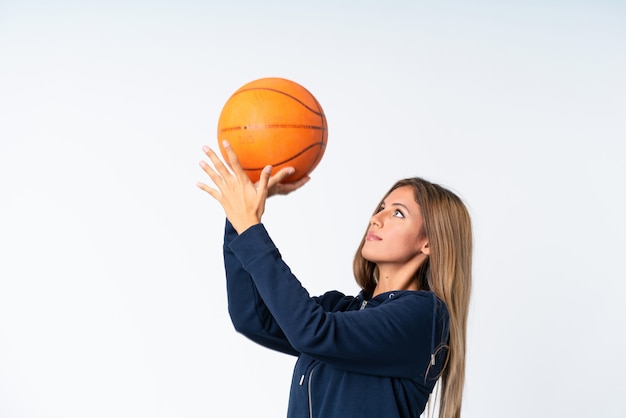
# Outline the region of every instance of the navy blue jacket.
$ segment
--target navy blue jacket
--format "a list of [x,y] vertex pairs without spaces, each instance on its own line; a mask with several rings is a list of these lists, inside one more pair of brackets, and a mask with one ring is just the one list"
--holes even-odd
[[262,224],[254,225],[239,236],[227,220],[225,231],[224,250],[229,312],[235,329],[250,339],[268,348],[298,357],[292,380],[288,412],[288,418],[312,417],[331,418],[361,417],[402,418],[418,418],[423,411],[445,361],[446,349],[436,350],[448,341],[449,317],[445,304],[430,291],[400,291],[381,294],[372,299],[362,292],[354,298],[333,290],[318,297],[312,297],[291,272]]

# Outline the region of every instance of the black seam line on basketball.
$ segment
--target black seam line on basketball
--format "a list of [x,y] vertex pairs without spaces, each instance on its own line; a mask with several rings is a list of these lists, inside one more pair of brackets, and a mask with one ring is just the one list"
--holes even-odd
[[[296,101],[312,112],[318,115],[323,115],[323,113],[320,106],[320,110],[315,110],[310,107],[296,97],[282,91],[275,89],[263,87],[252,87],[254,88],[249,88],[236,92],[233,96],[240,93],[248,91],[259,90],[263,90],[272,91],[277,93],[282,94]],[[316,103],[319,107],[319,104],[315,98]]]
[[[303,154],[312,148],[317,146],[321,147],[325,147],[326,143],[324,142],[319,142],[312,144],[307,147],[298,153],[285,160],[276,163],[270,164],[267,165],[276,166],[287,163],[289,161],[294,159]],[[244,168],[244,171],[249,171],[262,170],[265,166],[257,168]]]
[[219,130],[220,133],[244,130],[263,129],[271,128],[306,129],[325,131],[328,129],[324,126],[302,125],[290,124],[271,124],[267,125],[254,124],[250,125],[240,126],[233,127],[223,128]]

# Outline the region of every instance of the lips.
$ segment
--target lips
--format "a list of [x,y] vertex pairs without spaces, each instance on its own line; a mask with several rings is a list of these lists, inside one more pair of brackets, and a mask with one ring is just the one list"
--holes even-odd
[[377,235],[373,233],[368,233],[366,236],[366,240],[369,241],[381,241],[382,239]]

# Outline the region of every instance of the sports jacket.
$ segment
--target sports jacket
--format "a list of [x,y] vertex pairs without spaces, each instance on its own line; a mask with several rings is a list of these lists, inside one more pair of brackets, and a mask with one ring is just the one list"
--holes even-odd
[[238,235],[227,220],[223,250],[226,274],[229,314],[236,330],[255,342],[268,348],[298,357],[293,374],[287,418],[350,418],[354,417],[417,418],[423,411],[444,364],[449,331],[449,317],[445,304],[430,291],[405,291],[387,292],[371,298],[362,291],[356,296],[347,296],[337,291],[330,291],[319,297],[312,297],[291,272],[262,224],[258,224]]

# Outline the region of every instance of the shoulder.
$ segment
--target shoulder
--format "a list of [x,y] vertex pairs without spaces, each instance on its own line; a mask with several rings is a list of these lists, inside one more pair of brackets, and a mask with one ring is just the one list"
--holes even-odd
[[402,291],[394,291],[385,293],[377,296],[375,305],[384,305],[391,303],[402,305],[409,309],[419,311],[430,316],[448,318],[448,312],[447,307],[444,301],[437,297],[435,293],[431,291],[424,291],[404,290]]
[[349,296],[337,290],[331,290],[320,296],[312,297],[326,312],[338,312],[356,309],[360,303],[361,295],[357,296]]

